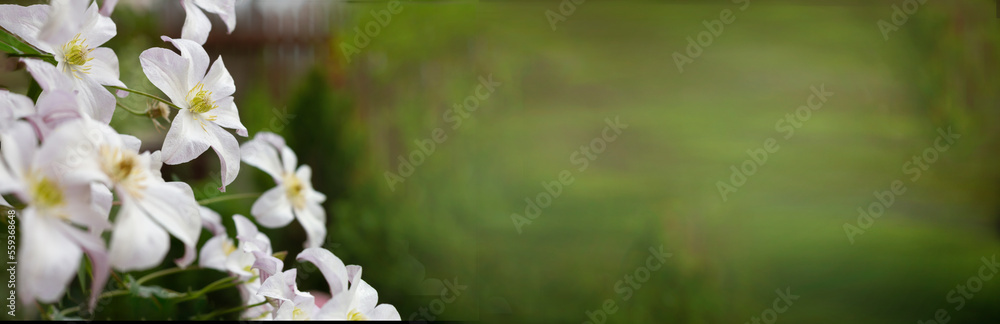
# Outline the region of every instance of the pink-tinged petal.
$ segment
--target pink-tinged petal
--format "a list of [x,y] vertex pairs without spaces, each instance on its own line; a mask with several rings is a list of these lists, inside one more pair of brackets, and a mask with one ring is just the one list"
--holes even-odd
[[88,1],[84,0],[52,0],[48,18],[41,28],[38,34],[38,39],[47,44],[58,45],[64,44],[70,41],[83,27]]
[[185,21],[182,28],[182,38],[194,41],[200,44],[204,44],[208,37],[211,27],[211,23],[207,16],[193,3],[189,0],[182,0],[181,2],[186,14]]
[[248,136],[247,130],[240,120],[237,109],[232,97],[226,97],[216,103],[219,107],[212,110],[207,114],[214,116],[214,122],[218,125],[227,128],[234,129],[238,135],[245,137]]
[[90,70],[88,75],[98,83],[104,85],[126,87],[120,80],[119,67],[119,61],[114,51],[109,48],[103,47],[94,49],[90,54],[90,57],[93,58],[89,63]]
[[79,31],[84,44],[90,48],[97,48],[105,43],[115,36],[117,32],[116,25],[112,19],[99,13],[97,3],[93,1],[84,14],[85,19],[82,27]]
[[320,248],[307,248],[295,258],[299,261],[307,261],[312,263],[320,270],[330,287],[330,294],[335,297],[339,294],[347,289],[348,279],[346,267],[342,261],[330,251]]
[[158,180],[162,180],[161,168],[163,163],[161,151],[155,151],[149,154],[149,170],[153,177]]
[[119,134],[119,137],[121,141],[121,147],[131,151],[137,152],[141,147],[141,140],[136,137],[131,135]]
[[271,176],[277,181],[281,179],[283,174],[281,162],[278,156],[278,152],[273,145],[263,139],[270,135],[276,135],[264,132],[258,132],[252,140],[245,142],[241,147],[241,158],[244,162],[265,172]]
[[285,188],[280,185],[267,191],[257,199],[251,208],[251,215],[253,215],[259,224],[265,227],[272,228],[279,228],[288,225],[294,218],[292,207],[285,194]]
[[315,316],[316,319],[323,320],[327,320],[346,321],[348,312],[351,311],[349,307],[352,301],[353,294],[345,292],[333,295],[320,309]]
[[32,206],[24,210],[20,218],[21,222],[21,238],[20,249],[17,254],[23,257],[18,260],[18,291],[23,294],[23,302],[30,304],[36,299],[45,303],[50,303],[58,301],[77,272],[83,251],[77,244],[63,233],[59,226],[61,221],[57,215],[40,215]]
[[[231,97],[235,92],[236,88],[234,80],[224,65],[222,57],[220,55],[208,71],[208,73],[204,75],[204,80],[202,81],[205,85],[205,90],[211,91],[214,100],[221,100],[218,98]],[[207,55],[206,57],[206,65],[207,63]]]
[[201,119],[186,109],[179,111],[173,120],[172,124],[166,135],[162,149],[162,157],[164,163],[172,165],[184,163],[188,162],[205,152],[209,147],[209,143],[206,139],[205,132],[201,127]]
[[255,258],[252,267],[259,270],[260,279],[262,282],[267,280],[271,276],[279,273],[283,271],[283,262],[279,259],[261,251],[254,251],[252,253]]
[[112,266],[121,271],[143,270],[151,268],[160,264],[168,251],[170,241],[168,233],[147,216],[130,198],[125,198],[117,217],[115,227],[112,233],[110,244],[110,257]]
[[313,203],[307,203],[305,208],[295,210],[295,215],[301,225],[307,234],[307,239],[305,243],[305,247],[321,247],[324,243],[327,230],[325,224],[326,216],[325,211],[319,204]]
[[56,90],[73,90],[75,85],[72,78],[61,71],[57,67],[53,65],[38,59],[22,58],[21,61],[25,64],[28,71],[43,90],[49,91]]
[[110,17],[110,16],[114,10],[118,2],[118,0],[104,0],[104,1],[101,7],[100,14],[106,17]]
[[209,144],[216,153],[220,159],[222,184],[219,190],[225,193],[225,187],[234,181],[239,172],[240,166],[240,156],[239,145],[234,136],[226,131],[217,124],[203,120],[206,131]]
[[296,269],[291,269],[281,273],[270,276],[267,281],[264,281],[261,286],[256,295],[275,299],[283,301],[291,301],[295,295],[294,286],[295,288],[295,279],[297,271]]
[[362,272],[362,267],[358,265],[347,265],[346,267],[348,279],[349,284],[354,284],[360,280]]
[[66,122],[81,118],[84,114],[78,107],[75,95],[68,91],[64,90],[55,90],[51,91],[44,91],[38,99],[37,107],[38,113],[25,118],[34,125],[41,135],[43,140],[60,125]]
[[89,77],[75,79],[76,87],[79,91],[78,94],[82,111],[103,124],[109,124],[113,116],[117,101],[114,95],[95,80]]
[[189,86],[193,87],[205,77],[209,64],[209,56],[200,43],[197,43],[188,39],[175,39],[165,36],[161,36],[161,39],[172,44],[181,51],[181,57],[190,62],[189,68],[187,71],[188,80],[187,81]]
[[381,304],[376,307],[366,316],[368,320],[389,321],[400,321],[401,318],[398,312],[394,306],[390,304]]
[[154,85],[170,98],[173,103],[183,108],[188,108],[188,103],[186,97],[188,93],[194,85],[188,83],[188,71],[190,67],[190,62],[174,52],[164,48],[151,48],[144,51],[140,54],[140,63],[145,74],[150,81]]
[[223,234],[214,236],[205,242],[200,251],[199,264],[200,267],[214,269],[225,272],[227,269],[225,264],[227,257],[225,248],[227,244],[231,245],[233,244],[231,240]]
[[206,207],[202,206],[199,209],[199,213],[201,217],[202,226],[210,231],[214,236],[222,235],[226,235],[226,230],[222,222],[221,215],[214,211]]
[[197,5],[206,11],[216,14],[223,20],[227,27],[228,32],[231,33],[234,29],[236,25],[235,0],[193,0]]
[[60,224],[63,230],[63,233],[70,237],[74,242],[80,246],[90,259],[93,276],[91,284],[91,295],[88,302],[88,309],[93,309],[110,276],[111,266],[109,256],[103,241],[99,235],[87,233],[81,231],[66,224]]
[[195,259],[195,249],[201,230],[201,222],[199,206],[193,195],[193,190],[184,182],[168,182],[150,181],[138,202],[139,206],[157,223],[173,236],[185,244],[185,256],[176,261],[181,268],[189,265]]
[[228,255],[226,262],[227,270],[242,280],[247,280],[251,278],[255,275],[252,271],[252,266],[256,259],[253,253],[246,250],[253,250],[248,247],[249,243],[241,242],[237,248],[233,252]]
[[48,44],[38,39],[41,28],[47,21],[51,7],[48,5],[34,5],[25,7],[17,5],[0,5],[0,26],[23,40],[29,44],[45,52],[50,53],[54,53],[54,48]]

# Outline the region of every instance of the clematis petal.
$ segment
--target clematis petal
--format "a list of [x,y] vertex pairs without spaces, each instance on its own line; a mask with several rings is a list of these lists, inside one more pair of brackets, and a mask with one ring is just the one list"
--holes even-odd
[[199,213],[201,217],[202,226],[210,231],[214,235],[226,235],[226,230],[222,222],[221,215],[216,212],[215,211],[203,206],[199,207]]
[[100,12],[101,15],[108,17],[110,17],[110,16],[114,10],[118,2],[118,0],[105,0],[102,5]]
[[225,272],[227,269],[225,264],[227,257],[225,249],[226,244],[232,244],[231,240],[223,234],[224,235],[216,235],[205,242],[200,251],[199,256],[199,266],[205,268],[210,268]]
[[17,5],[0,5],[0,26],[9,31],[31,45],[47,53],[54,53],[54,48],[50,45],[38,39],[41,28],[48,20],[51,5],[34,5],[25,7]]
[[347,290],[347,271],[346,267],[342,261],[330,251],[320,248],[305,248],[295,259],[299,261],[307,261],[312,263],[320,270],[330,287],[330,294],[335,297],[342,292]]
[[[36,135],[29,124],[22,122],[17,122],[7,133],[0,133],[0,141],[4,144],[0,153],[7,164],[8,170],[13,177],[17,179],[23,179],[30,167],[38,149],[38,143]],[[8,186],[14,186],[14,183],[9,183]],[[0,188],[7,186],[0,184]]]
[[270,254],[270,241],[266,236],[259,232],[258,228],[248,219],[242,215],[236,214],[233,218],[236,228],[237,233],[236,238],[242,242],[251,243],[256,249]]
[[[204,76],[203,82],[206,88],[204,89],[212,92],[213,99],[218,100],[221,98],[232,96],[235,92],[236,89],[234,80],[226,68],[221,56],[219,56],[208,71]],[[205,62],[207,66],[207,54]]]
[[189,77],[187,72],[190,67],[190,62],[171,50],[163,48],[151,48],[142,52],[139,57],[141,66],[149,81],[170,98],[172,102],[182,108],[188,108],[186,97],[189,91],[195,84],[189,84]]
[[184,24],[182,28],[182,38],[194,41],[200,44],[205,44],[211,29],[211,24],[207,16],[190,0],[182,0],[181,3],[185,11],[186,16]]
[[[61,184],[64,197],[64,208],[66,217],[73,223],[83,225],[99,233],[104,230],[110,229],[111,225],[107,220],[107,214],[103,213],[104,208],[110,209],[111,202],[109,197],[104,195],[107,193],[106,186],[102,192],[103,185],[98,184],[94,187],[92,183],[83,183],[79,184]],[[93,187],[97,188],[95,193]],[[97,197],[96,204],[94,198]]]
[[255,268],[259,270],[260,280],[265,281],[271,276],[283,271],[283,262],[279,259],[263,252],[259,251],[252,252],[255,258],[252,268]]
[[291,269],[284,272],[270,276],[267,281],[264,281],[257,293],[257,295],[284,301],[290,301],[294,298],[295,294],[293,287],[295,286],[296,269]]
[[53,65],[38,59],[22,58],[21,60],[25,65],[28,71],[43,90],[49,91],[56,90],[72,90],[75,85],[72,79]]
[[88,234],[83,232],[64,223],[60,224],[64,233],[83,249],[90,259],[93,276],[91,286],[91,294],[88,304],[88,309],[93,309],[101,294],[110,275],[111,269],[109,256],[102,239],[98,234]]
[[236,25],[235,0],[194,0],[194,3],[206,11],[216,14],[223,20],[227,27],[228,32],[232,33]]
[[180,267],[185,267],[193,261],[195,256],[195,246],[200,235],[201,222],[199,206],[189,185],[182,182],[163,182],[151,181],[147,186],[139,205],[148,215],[173,236],[185,244],[185,256],[176,261]]
[[326,217],[324,209],[318,203],[307,203],[303,209],[295,209],[295,215],[301,225],[307,234],[307,239],[305,243],[305,247],[321,247],[324,243],[327,230],[325,224]]
[[354,308],[363,313],[368,313],[376,307],[378,299],[377,291],[362,279],[358,279],[358,281],[353,283],[351,289],[354,295],[353,300]]
[[283,227],[289,224],[294,218],[292,207],[285,194],[285,188],[280,185],[267,191],[257,199],[251,208],[251,213],[262,226],[270,228],[276,228]]
[[85,78],[74,79],[75,89],[79,89],[78,96],[78,100],[81,110],[96,120],[105,124],[109,124],[116,107],[116,100],[113,94],[92,78],[84,77]]
[[273,134],[265,132],[258,132],[253,139],[244,143],[241,147],[241,157],[244,162],[250,165],[258,168],[270,175],[277,181],[281,179],[283,174],[281,161],[278,156],[278,151],[264,139],[270,135],[277,136]]
[[37,104],[37,113],[27,117],[26,119],[33,124],[41,135],[43,141],[55,129],[63,123],[81,118],[84,114],[78,107],[79,106],[74,95],[70,91],[62,90],[54,90],[52,91],[45,91],[39,96]]
[[[161,39],[172,44],[181,51],[181,57],[190,62],[187,72],[187,84],[191,87],[193,87],[204,79],[207,70],[209,66],[209,57],[207,53],[200,44],[188,39],[175,39],[165,36],[161,36]],[[208,85],[206,83],[206,91]]]
[[234,136],[215,123],[204,121],[204,126],[207,133],[207,140],[220,159],[222,184],[219,190],[225,193],[225,187],[234,181],[239,172],[240,166],[240,156],[239,145]]
[[80,31],[80,36],[86,46],[90,48],[96,48],[104,44],[116,35],[116,25],[112,19],[99,13],[98,7],[96,2],[92,2],[83,15],[84,17],[83,25]]
[[91,206],[105,222],[108,220],[113,203],[113,195],[109,188],[99,183],[90,183],[91,202]]
[[[283,164],[283,168],[285,173],[293,173],[297,164],[297,157],[295,153],[290,148],[286,146],[281,148],[281,156]],[[311,174],[311,170],[308,170],[309,174],[306,178],[308,179]]]
[[87,2],[75,0],[52,0],[48,18],[41,27],[37,36],[43,42],[54,45],[67,43],[83,28],[85,12],[87,8]]
[[238,135],[246,137],[248,134],[247,130],[240,120],[237,109],[232,97],[226,97],[216,102],[218,108],[212,110],[211,113],[215,118],[214,123],[220,126],[227,128],[234,129]]
[[90,70],[88,75],[95,80],[99,84],[111,86],[126,87],[120,80],[119,67],[119,61],[114,51],[109,48],[101,47],[91,51],[90,56],[92,59],[89,64]]
[[130,198],[125,198],[116,220],[110,243],[110,257],[112,266],[121,271],[142,270],[151,268],[160,264],[168,251],[170,242],[168,233],[147,216]]
[[401,319],[400,315],[394,306],[390,304],[381,304],[376,307],[366,316],[368,320],[387,321],[400,321]]
[[172,165],[188,162],[202,154],[209,148],[209,144],[203,137],[204,132],[201,128],[200,123],[190,111],[185,109],[179,111],[175,117],[169,130],[166,135],[162,149],[162,157],[164,163]]
[[19,289],[23,302],[33,304],[35,299],[47,303],[57,302],[64,293],[66,288],[75,276],[82,256],[82,249],[72,240],[62,233],[58,226],[60,221],[57,216],[40,214],[32,207],[24,209],[21,218],[21,246],[17,254],[30,257],[21,257],[17,265]]
[[0,132],[11,126],[15,120],[31,115],[35,113],[35,105],[29,97],[23,95],[10,92],[6,90],[0,90]]

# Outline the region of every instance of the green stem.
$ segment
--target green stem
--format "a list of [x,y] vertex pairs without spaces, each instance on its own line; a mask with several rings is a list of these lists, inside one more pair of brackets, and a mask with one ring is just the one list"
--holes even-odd
[[171,268],[158,271],[151,273],[136,280],[135,284],[140,285],[148,281],[164,276],[185,271],[192,270],[198,270],[202,268],[195,266],[184,268]]
[[145,116],[148,111],[141,111],[143,112],[133,110],[118,102],[116,102],[116,106],[117,106],[130,113],[141,116]]
[[196,299],[210,292],[228,288],[235,286],[243,282],[231,277],[226,277],[212,283],[198,291],[191,293],[184,297],[182,297],[177,300],[178,302]]
[[208,320],[220,315],[236,312],[244,310],[263,305],[269,303],[266,301],[255,304],[249,305],[245,305],[223,310],[213,312],[208,314],[200,315],[195,316],[190,319],[194,320]]
[[262,193],[243,193],[239,194],[235,194],[218,197],[210,198],[197,201],[201,205],[206,205],[217,202],[221,201],[239,199],[252,198],[259,197]]
[[140,91],[121,87],[115,86],[106,86],[109,88],[125,91],[133,93],[147,97],[164,103],[173,108],[178,109],[183,109],[168,100],[163,99],[154,95],[150,94]]

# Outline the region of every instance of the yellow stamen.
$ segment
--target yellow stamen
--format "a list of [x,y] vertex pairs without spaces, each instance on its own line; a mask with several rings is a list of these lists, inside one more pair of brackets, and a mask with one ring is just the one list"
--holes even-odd
[[347,320],[352,321],[363,321],[368,320],[361,313],[356,310],[353,310],[347,314]]
[[81,77],[76,73],[89,73],[91,68],[86,65],[95,58],[88,56],[95,49],[88,48],[84,43],[87,39],[81,39],[79,33],[72,39],[62,46],[64,63],[67,63],[67,67],[77,78]]
[[198,113],[205,113],[218,107],[211,98],[212,91],[204,90],[204,83],[198,83],[195,87],[190,90],[187,97],[189,101],[191,111]]

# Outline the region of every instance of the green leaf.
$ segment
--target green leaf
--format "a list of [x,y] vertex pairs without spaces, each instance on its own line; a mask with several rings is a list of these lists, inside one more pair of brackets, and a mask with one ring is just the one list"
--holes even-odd
[[13,54],[42,54],[41,52],[17,37],[2,29],[0,29],[0,50],[6,53]]

